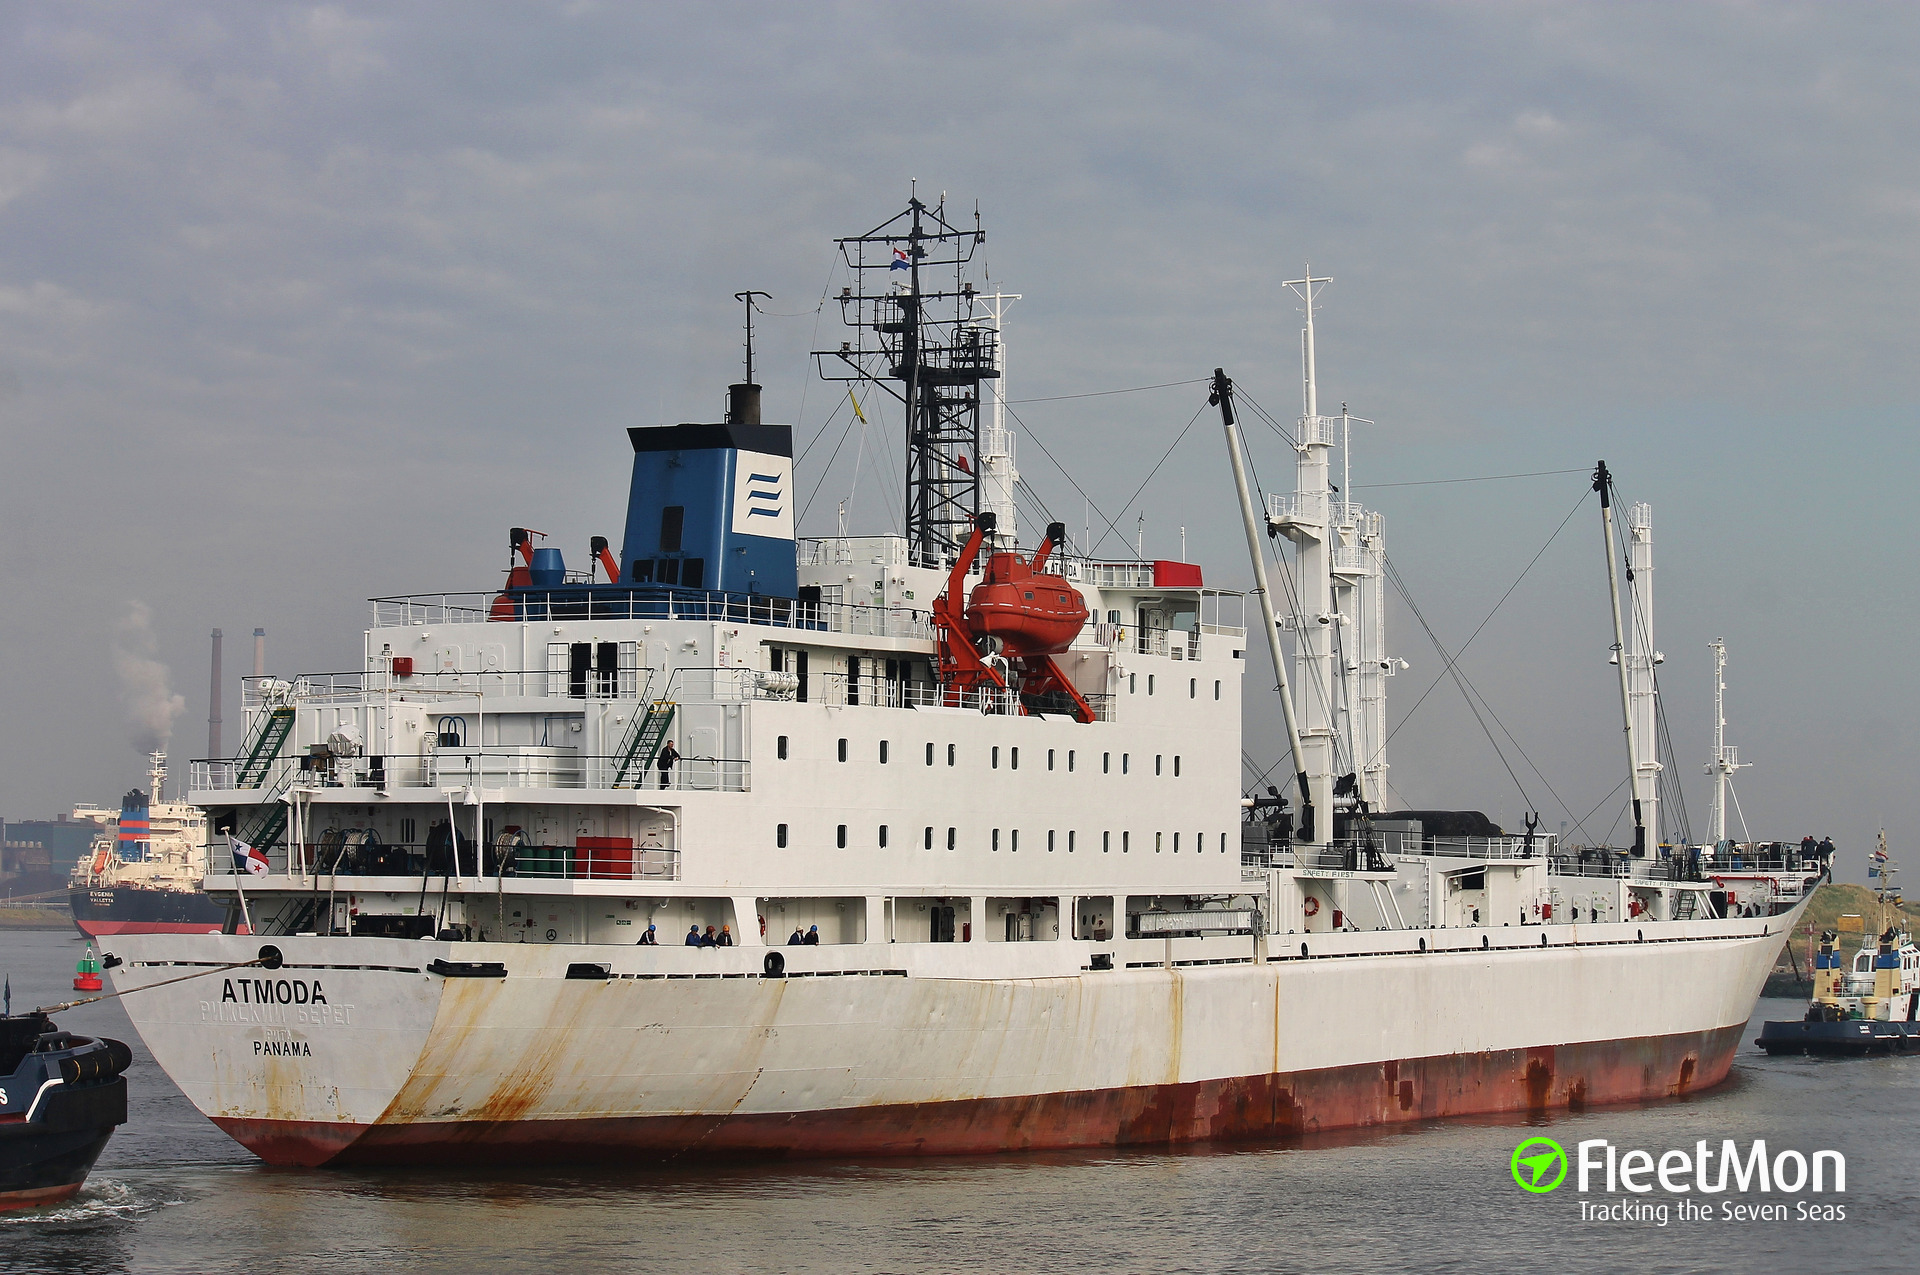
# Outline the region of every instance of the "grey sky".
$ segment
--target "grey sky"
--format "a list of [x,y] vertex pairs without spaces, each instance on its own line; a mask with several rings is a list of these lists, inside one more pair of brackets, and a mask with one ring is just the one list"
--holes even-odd
[[[1854,856],[1883,821],[1902,850],[1901,789],[1915,759],[1916,677],[1905,657],[1916,625],[1912,320],[1917,258],[1920,15],[1896,6],[585,5],[9,5],[0,14],[0,504],[5,520],[0,812],[18,819],[116,795],[140,778],[139,720],[175,694],[174,756],[204,752],[207,630],[226,629],[231,673],[264,623],[279,673],[351,667],[368,595],[491,585],[512,523],[543,527],[579,566],[587,535],[620,533],[631,425],[713,418],[738,365],[737,289],[773,292],[762,352],[769,413],[812,437],[835,403],[804,358],[833,259],[829,242],[896,212],[912,179],[985,216],[993,280],[1023,294],[1008,327],[1016,399],[1193,379],[1222,364],[1276,417],[1297,415],[1297,310],[1277,286],[1307,259],[1336,277],[1321,315],[1323,395],[1379,422],[1356,446],[1356,484],[1614,465],[1625,496],[1655,503],[1663,687],[1698,832],[1705,818],[1709,638],[1727,637],[1743,809],[1756,834],[1833,833]],[[1462,665],[1576,815],[1602,801],[1621,771],[1595,514],[1589,501],[1474,645]],[[1443,641],[1463,641],[1581,495],[1583,475],[1498,483],[1373,489],[1399,570]],[[1111,515],[1201,403],[1198,387],[1021,406],[1021,418]],[[1142,497],[1149,554],[1189,550],[1224,582],[1245,578],[1216,424],[1198,423]],[[1456,694],[1437,690],[1393,744],[1394,780],[1407,799],[1482,806],[1512,822],[1522,803]],[[1021,468],[1057,515],[1078,526],[1080,498],[1025,438]],[[1404,612],[1394,645],[1415,666],[1394,689],[1404,711],[1441,665]],[[878,449],[865,460],[854,522],[871,528],[897,500]],[[807,519],[823,532],[852,479],[849,441]],[[1269,488],[1286,484],[1288,459],[1267,434],[1259,462]],[[1549,829],[1566,815],[1522,767]]]

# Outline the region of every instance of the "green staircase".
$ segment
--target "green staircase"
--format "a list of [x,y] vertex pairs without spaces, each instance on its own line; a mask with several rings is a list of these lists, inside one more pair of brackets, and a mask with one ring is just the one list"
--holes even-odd
[[245,750],[245,756],[236,775],[236,788],[259,788],[263,784],[292,731],[296,712],[291,706],[275,707],[262,717]]
[[637,715],[618,756],[617,770],[612,787],[644,787],[645,778],[660,750],[677,711],[677,704],[669,700],[651,702],[644,715]]

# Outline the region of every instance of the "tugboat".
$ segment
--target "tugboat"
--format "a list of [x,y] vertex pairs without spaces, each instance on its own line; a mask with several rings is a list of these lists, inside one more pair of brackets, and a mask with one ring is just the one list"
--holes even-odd
[[130,1047],[116,1040],[75,1035],[59,1029],[48,1014],[39,1010],[17,1016],[0,1015],[0,1212],[55,1205],[76,1194],[117,1126],[127,1121],[127,1092],[123,1074],[132,1061]]
[[1865,941],[1850,962],[1838,948],[1836,931],[1824,930],[1814,962],[1814,995],[1802,1022],[1766,1022],[1756,1043],[1770,1054],[1794,1053],[1848,1055],[1920,1051],[1920,950],[1908,934],[1890,925],[1874,940]]
[[1870,861],[1870,876],[1879,878],[1880,932],[1877,940],[1866,939],[1849,962],[1838,946],[1838,933],[1832,929],[1822,932],[1819,952],[1812,957],[1814,994],[1802,1022],[1766,1022],[1756,1043],[1770,1054],[1791,1053],[1854,1055],[1920,1050],[1920,951],[1909,933],[1893,919],[1900,900],[1890,884],[1897,867],[1888,862],[1884,830]]

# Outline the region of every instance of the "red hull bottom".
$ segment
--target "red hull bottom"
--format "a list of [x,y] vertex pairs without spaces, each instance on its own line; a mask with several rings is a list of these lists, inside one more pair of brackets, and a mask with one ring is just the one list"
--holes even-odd
[[63,1202],[71,1198],[79,1192],[85,1182],[75,1182],[70,1184],[8,1191],[0,1191],[0,1213],[33,1208],[43,1208]]
[[1192,1083],[793,1113],[351,1125],[214,1117],[216,1125],[270,1164],[285,1165],[458,1164],[667,1160],[695,1150],[703,1158],[767,1159],[961,1154],[1128,1145],[1170,1145],[1211,1140],[1283,1140],[1316,1133],[1460,1116],[1563,1109],[1673,1097],[1721,1082],[1728,1074],[1743,1024],[1705,1032],[1427,1058]]

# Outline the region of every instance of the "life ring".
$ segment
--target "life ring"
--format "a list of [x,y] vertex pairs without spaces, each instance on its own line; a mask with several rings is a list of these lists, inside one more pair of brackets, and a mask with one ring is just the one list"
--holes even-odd
[[1303,908],[1305,916],[1310,917],[1316,916],[1320,910],[1320,903],[1317,897],[1309,895],[1305,897]]

